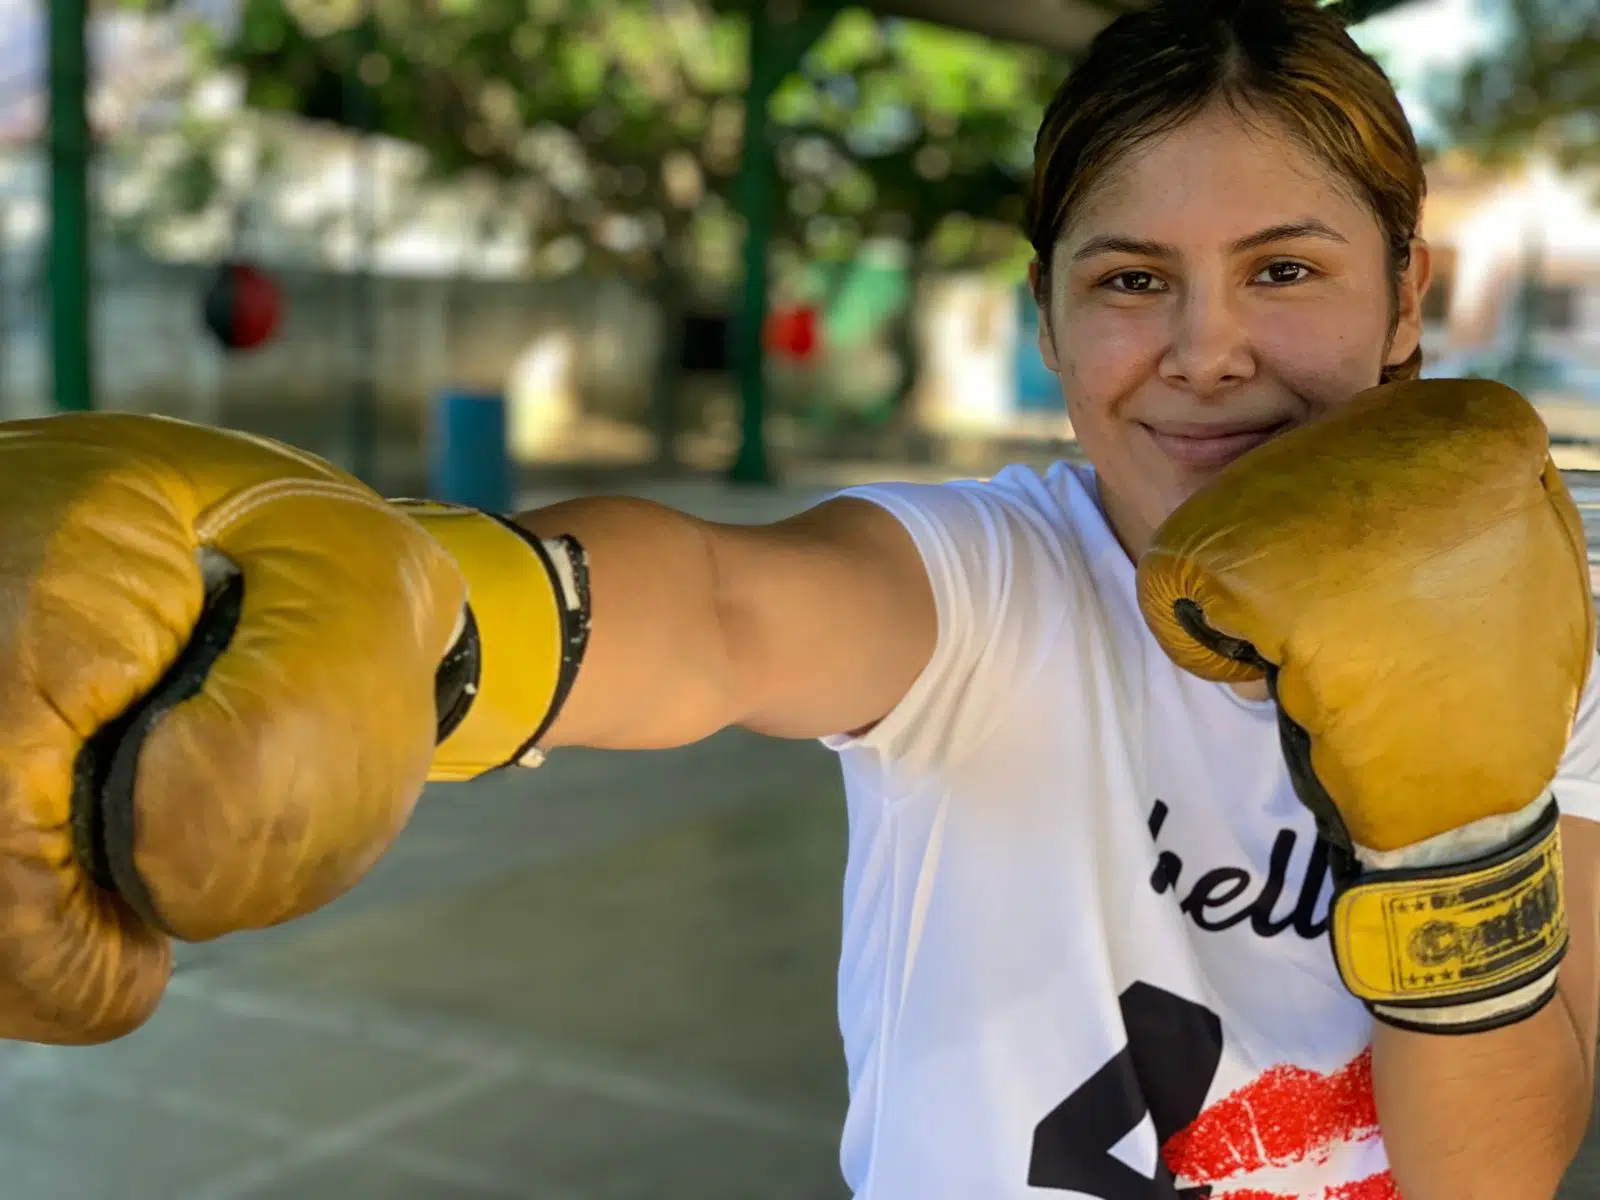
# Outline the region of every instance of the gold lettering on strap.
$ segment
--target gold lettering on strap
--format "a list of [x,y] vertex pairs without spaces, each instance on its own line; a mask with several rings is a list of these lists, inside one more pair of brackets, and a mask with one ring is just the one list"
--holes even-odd
[[1514,854],[1481,867],[1406,873],[1387,872],[1353,883],[1336,898],[1330,931],[1339,970],[1348,990],[1369,1003],[1435,1005],[1486,999],[1539,976],[1561,959],[1569,937],[1563,894],[1560,828],[1552,821],[1542,835]]

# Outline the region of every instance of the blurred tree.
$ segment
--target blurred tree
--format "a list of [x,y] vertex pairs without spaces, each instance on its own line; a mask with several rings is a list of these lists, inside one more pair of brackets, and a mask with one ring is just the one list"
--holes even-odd
[[[662,302],[672,329],[693,275],[731,282],[738,274],[740,235],[733,192],[739,165],[747,71],[747,22],[737,10],[686,0],[245,0],[236,34],[220,51],[219,62],[241,74],[249,108],[370,130],[422,148],[433,177],[491,176],[503,190],[502,220],[516,223],[535,242],[529,271],[561,274],[583,267],[634,277]],[[842,11],[773,98],[770,113],[781,184],[773,244],[779,266],[850,261],[869,238],[893,237],[912,247],[912,270],[997,266],[1018,273],[1026,251],[1017,229],[1037,118],[1067,64],[1046,53],[851,9]],[[916,382],[910,322],[894,327],[903,357],[902,396]]]
[[1499,21],[1506,34],[1493,47],[1471,60],[1456,79],[1440,81],[1439,107],[1447,133],[1490,165],[1504,164],[1531,151],[1547,153],[1567,169],[1600,166],[1600,0],[1480,0],[1485,18]]
[[804,261],[849,262],[866,238],[892,238],[908,246],[909,302],[891,323],[890,334],[901,364],[898,382],[884,409],[901,414],[918,381],[914,307],[922,280],[932,271],[993,268],[1019,277],[1030,251],[1019,232],[1023,193],[1033,156],[1032,140],[1045,103],[1068,67],[1062,59],[926,25],[886,21],[855,9],[837,18],[832,29],[773,102],[791,219],[785,249]]
[[[437,176],[483,171],[517,185],[541,236],[536,269],[571,269],[580,257],[599,256],[608,268],[649,277],[699,261],[732,269],[735,231],[727,228],[743,123],[747,29],[738,12],[715,11],[693,0],[245,0],[238,32],[221,59],[242,72],[250,107],[371,130],[420,146]],[[784,191],[777,234],[787,251],[808,257],[848,256],[863,238],[882,233],[907,238],[942,262],[985,261],[1015,253],[1014,236],[990,236],[980,225],[1015,226],[1038,113],[1064,66],[1041,53],[849,10],[840,14],[771,105]]]

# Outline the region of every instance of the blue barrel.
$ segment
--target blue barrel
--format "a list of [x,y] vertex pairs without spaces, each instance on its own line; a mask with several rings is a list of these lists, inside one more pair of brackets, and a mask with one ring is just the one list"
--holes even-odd
[[512,470],[508,451],[506,401],[502,394],[452,390],[442,391],[436,402],[430,441],[430,492],[433,499],[464,505],[499,514],[509,514],[513,505]]

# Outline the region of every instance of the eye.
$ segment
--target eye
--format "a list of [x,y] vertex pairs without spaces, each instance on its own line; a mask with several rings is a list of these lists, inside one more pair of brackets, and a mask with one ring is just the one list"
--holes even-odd
[[1161,280],[1151,272],[1140,270],[1130,270],[1117,273],[1104,280],[1100,286],[1125,294],[1141,294],[1160,290],[1163,285]]
[[1269,264],[1257,277],[1260,281],[1274,285],[1287,285],[1306,281],[1314,275],[1313,270],[1304,264],[1292,261],[1280,261]]

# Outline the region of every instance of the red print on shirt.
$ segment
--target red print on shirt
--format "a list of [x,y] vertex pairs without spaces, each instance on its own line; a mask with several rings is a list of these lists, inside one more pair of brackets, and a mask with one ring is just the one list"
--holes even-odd
[[[1371,1058],[1369,1050],[1329,1075],[1289,1065],[1276,1066],[1210,1107],[1165,1143],[1162,1156],[1181,1186],[1211,1186],[1211,1200],[1314,1200],[1298,1192],[1286,1193],[1250,1185],[1229,1187],[1227,1182],[1264,1170],[1325,1161],[1338,1146],[1372,1140],[1380,1136],[1372,1085]],[[1317,1200],[1401,1200],[1391,1172],[1386,1170],[1362,1181],[1326,1188]]]

